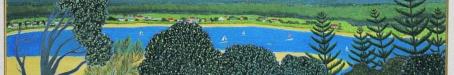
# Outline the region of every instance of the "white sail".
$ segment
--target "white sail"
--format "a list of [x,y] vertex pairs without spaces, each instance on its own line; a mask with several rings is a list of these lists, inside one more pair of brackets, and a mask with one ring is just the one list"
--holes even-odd
[[221,39],[221,43],[226,43],[227,41],[228,40],[226,35],[224,35]]
[[288,41],[290,41],[294,40],[293,36],[290,34],[289,33],[287,40]]
[[347,45],[345,49],[347,52],[351,52],[350,51],[348,47]]
[[244,31],[242,31],[242,36],[246,36],[246,32]]
[[140,31],[139,34],[141,36],[144,34],[143,31]]

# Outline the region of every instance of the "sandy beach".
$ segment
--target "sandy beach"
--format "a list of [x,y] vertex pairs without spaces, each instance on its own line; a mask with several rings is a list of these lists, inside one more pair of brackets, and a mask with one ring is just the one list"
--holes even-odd
[[[311,28],[293,27],[280,26],[272,25],[268,25],[250,24],[199,24],[203,27],[259,27],[270,28],[279,29],[288,30],[304,32],[309,32]],[[105,28],[130,28],[143,27],[160,26],[170,26],[173,24],[153,24],[139,23],[135,23],[133,24],[107,24],[102,27]],[[38,28],[36,29],[32,29],[22,30],[22,33],[26,33],[33,32],[43,31],[45,29],[43,28]],[[353,35],[352,33],[338,32],[335,33],[338,35],[352,37]],[[13,31],[6,34],[8,35],[6,36],[13,35],[17,34],[17,31]],[[68,27],[67,30],[73,29],[72,28],[72,27]],[[52,29],[54,28],[50,28],[48,29]]]
[[[65,72],[77,66],[80,62],[84,61],[84,57],[82,56],[68,56],[61,61],[60,66],[57,71],[57,73],[60,73]],[[40,72],[40,64],[39,66],[40,59],[39,61],[40,57],[38,56],[28,56],[30,57],[26,57],[26,67],[27,73],[32,75],[41,73]],[[6,75],[20,75],[20,72],[18,71],[19,67],[15,58],[13,57],[7,57],[6,60]],[[274,52],[277,61],[282,61],[283,58],[288,54],[296,56],[306,56],[305,53],[301,52]],[[88,66],[84,65],[73,75],[82,75],[84,74],[84,70]],[[346,69],[347,67],[343,68]]]

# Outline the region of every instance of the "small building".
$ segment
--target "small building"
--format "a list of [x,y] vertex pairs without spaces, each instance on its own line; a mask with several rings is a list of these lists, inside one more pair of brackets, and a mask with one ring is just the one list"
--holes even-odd
[[331,28],[333,29],[337,29],[338,28],[338,24],[331,24]]
[[176,19],[172,18],[167,18],[168,23],[169,22],[173,22],[178,21]]
[[144,17],[143,21],[144,20],[147,21],[151,21],[152,18],[150,17]]
[[268,18],[269,17],[261,16],[259,17],[255,20],[262,22],[266,22],[266,21]]
[[141,20],[145,19],[144,16],[140,15],[136,15],[135,17],[134,15],[135,19],[140,19]]
[[244,16],[240,16],[239,20],[248,20],[248,17]]
[[227,20],[223,17],[220,17],[219,16],[218,21],[222,21]]
[[118,18],[118,21],[126,21],[126,19],[124,18]]
[[159,21],[163,19],[164,18],[151,18],[150,21]]
[[132,22],[136,20],[135,19],[134,17],[131,17],[127,18],[127,22],[128,21]]

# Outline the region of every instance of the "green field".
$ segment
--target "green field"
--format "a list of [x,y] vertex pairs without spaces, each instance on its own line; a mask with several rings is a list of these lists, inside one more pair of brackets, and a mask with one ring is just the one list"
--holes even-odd
[[[315,15],[319,12],[323,11],[328,13],[328,16],[339,19],[346,19],[358,21],[364,21],[369,15],[369,11],[374,8],[380,10],[383,16],[389,17],[393,17],[397,15],[395,9],[398,5],[390,4],[361,5],[348,5],[332,6],[310,5],[291,5],[269,4],[232,4],[210,5],[186,5],[164,4],[160,4],[158,5],[110,5],[108,8],[110,14],[126,14],[149,13],[151,12],[156,13],[164,13],[203,14],[207,15],[212,14],[240,15],[248,15],[250,14],[266,16],[283,17],[303,17],[308,18]],[[45,16],[49,14],[52,10],[53,6],[47,5],[40,5],[36,6],[30,5],[23,5],[19,6],[9,6],[8,9],[23,9],[21,10],[8,10],[8,18],[10,19],[25,18]],[[427,11],[433,11],[434,8],[446,8],[446,3],[426,3],[421,6],[427,8]],[[31,15],[30,12],[35,12]]]

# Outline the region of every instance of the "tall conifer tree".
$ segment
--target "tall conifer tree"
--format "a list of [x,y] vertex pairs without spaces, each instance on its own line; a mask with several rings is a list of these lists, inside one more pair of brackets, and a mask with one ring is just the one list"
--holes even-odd
[[379,16],[381,15],[379,11],[376,9],[372,9],[371,12],[370,17],[372,18],[366,19],[370,22],[374,24],[372,25],[368,25],[370,26],[366,27],[374,33],[368,33],[368,36],[372,39],[368,42],[376,48],[374,48],[375,56],[380,58],[380,60],[375,64],[380,65],[388,61],[389,57],[393,51],[394,49],[395,48],[391,46],[393,43],[395,39],[393,38],[388,38],[390,37],[392,32],[387,32],[383,31],[390,25],[388,23],[384,22],[387,19],[384,17]]
[[[394,29],[399,32],[403,34],[405,34],[405,36],[399,36],[397,34],[393,33],[394,36],[399,40],[403,42],[409,46],[403,45],[395,45],[394,47],[411,55],[412,56],[420,56],[422,55],[429,50],[431,46],[430,43],[426,44],[427,40],[431,35],[431,33],[426,34],[422,34],[422,33],[425,29],[428,23],[428,22],[427,18],[422,14],[425,12],[425,8],[420,9],[416,8],[425,2],[425,0],[394,0],[396,1],[394,2],[404,8],[396,8],[396,10],[400,15],[401,13],[401,17],[395,18],[395,20],[397,23],[397,25],[393,25]],[[408,37],[404,37],[406,36],[410,36]]]
[[317,18],[317,22],[311,31],[311,32],[315,35],[311,37],[313,41],[314,41],[318,44],[311,44],[310,46],[311,48],[321,54],[313,55],[306,53],[309,57],[313,58],[317,58],[321,60],[325,66],[326,67],[328,68],[329,72],[329,74],[336,74],[346,65],[340,60],[335,60],[338,56],[340,53],[340,51],[333,54],[332,55],[332,50],[335,48],[336,44],[331,42],[335,35],[334,33],[334,29],[331,29],[331,25],[329,21],[328,23],[328,18],[325,12],[320,12],[316,18]]
[[431,25],[427,27],[431,32],[435,34],[435,36],[430,39],[429,40],[432,45],[436,47],[436,49],[431,49],[431,51],[435,53],[439,53],[443,55],[445,48],[444,49],[445,41],[442,36],[446,29],[445,26],[445,14],[440,10],[442,9],[436,8],[431,17],[432,17],[430,21]]
[[371,44],[369,43],[369,39],[367,37],[366,33],[364,33],[364,29],[362,27],[358,27],[358,31],[357,29],[355,36],[354,34],[355,39],[353,41],[352,47],[354,48],[349,51],[353,54],[350,54],[349,56],[350,58],[359,64],[366,65],[372,63],[372,61],[376,58],[372,55],[371,48],[370,50]]

